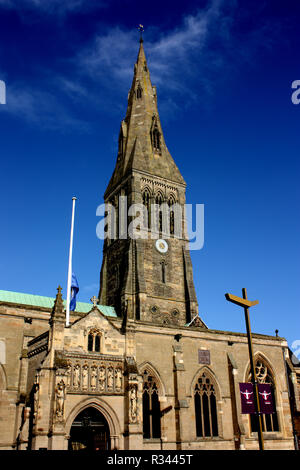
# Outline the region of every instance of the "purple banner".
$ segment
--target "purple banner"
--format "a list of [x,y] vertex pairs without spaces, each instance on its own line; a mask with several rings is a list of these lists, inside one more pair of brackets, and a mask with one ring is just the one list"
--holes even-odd
[[274,413],[274,410],[272,396],[271,385],[269,384],[258,384],[258,389],[260,405],[260,410],[262,414],[270,414]]
[[254,394],[253,385],[252,383],[241,383],[239,384],[240,390],[241,402],[242,414],[254,414],[255,412]]

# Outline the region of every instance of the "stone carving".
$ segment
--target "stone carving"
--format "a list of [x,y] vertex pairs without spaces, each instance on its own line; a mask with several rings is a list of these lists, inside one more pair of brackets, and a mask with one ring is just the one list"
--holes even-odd
[[80,388],[80,365],[78,364],[76,364],[74,368],[73,381],[73,387],[77,389]]
[[107,385],[108,389],[113,389],[113,381],[114,383],[113,376],[113,368],[111,367],[109,367],[107,371]]
[[64,414],[65,391],[65,384],[63,380],[62,380],[57,384],[56,393],[56,418],[59,420],[63,420]]
[[35,422],[38,418],[39,416],[39,389],[40,387],[38,381],[38,376],[36,376],[34,385],[33,386],[33,402],[34,410],[33,414]]
[[91,369],[91,381],[90,379],[91,388],[92,390],[96,390],[97,382],[97,366],[95,365],[93,365]]
[[115,371],[115,387],[117,391],[120,391],[122,388],[122,370],[121,368],[117,368]]
[[66,372],[66,384],[67,388],[70,388],[71,384],[71,380],[72,368],[71,364],[69,362]]
[[88,381],[89,369],[87,364],[86,363],[83,367],[82,372],[82,388],[83,390],[87,390],[88,388]]
[[89,359],[85,357],[81,358],[76,357],[72,362],[72,357],[70,357],[68,366],[63,375],[66,387],[69,393],[106,393],[106,392],[119,394],[123,392],[124,385],[123,372],[124,370],[123,361],[120,360],[116,361],[101,359],[101,362],[97,364],[94,358]]
[[132,385],[129,391],[129,421],[132,423],[136,423],[137,421],[137,385]]

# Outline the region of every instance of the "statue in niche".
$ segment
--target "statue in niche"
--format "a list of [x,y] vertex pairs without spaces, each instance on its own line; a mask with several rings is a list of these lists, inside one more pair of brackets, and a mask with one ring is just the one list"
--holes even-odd
[[34,419],[35,421],[38,417],[39,399],[39,389],[40,387],[38,382],[38,378],[36,375],[36,380],[33,386],[33,398],[34,411],[33,413]]
[[74,367],[73,384],[74,388],[78,389],[80,386],[80,365],[78,364]]
[[131,423],[135,423],[137,419],[137,387],[138,386],[134,385],[130,388],[129,395],[129,415],[130,421]]
[[109,389],[113,389],[113,368],[111,367],[109,367],[107,373],[107,385]]
[[97,366],[93,365],[91,369],[91,382],[90,380],[91,388],[92,390],[96,390],[97,378]]
[[103,366],[101,366],[99,370],[99,387],[100,391],[103,391],[105,388],[105,384],[106,374],[105,367]]
[[66,372],[66,387],[69,388],[71,387],[71,373],[72,369],[71,364],[68,364],[68,366]]
[[117,368],[115,371],[115,386],[116,390],[120,391],[122,388],[122,370],[121,368]]
[[88,388],[88,366],[86,363],[83,367],[82,372],[82,388],[83,390],[87,390]]
[[65,384],[63,380],[62,380],[57,384],[56,393],[56,415],[58,419],[62,419],[64,415],[64,411],[65,391]]

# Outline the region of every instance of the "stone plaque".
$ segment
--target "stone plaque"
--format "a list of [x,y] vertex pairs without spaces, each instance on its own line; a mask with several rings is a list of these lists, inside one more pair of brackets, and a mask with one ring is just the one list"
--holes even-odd
[[198,349],[198,363],[201,364],[210,364],[210,351],[208,350],[202,350]]

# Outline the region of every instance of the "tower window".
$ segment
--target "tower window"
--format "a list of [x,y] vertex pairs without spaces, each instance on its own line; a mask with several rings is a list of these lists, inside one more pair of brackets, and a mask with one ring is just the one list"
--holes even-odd
[[155,127],[153,131],[153,145],[154,149],[159,150],[160,150],[160,133],[157,127]]
[[195,416],[196,420],[196,433],[197,437],[211,437],[218,436],[217,410],[216,401],[216,395],[214,386],[211,380],[205,372],[199,378],[195,386],[194,393]]
[[166,283],[166,266],[165,261],[162,261],[161,264],[161,281],[162,283]]
[[155,202],[157,206],[158,218],[157,223],[158,221],[158,228],[159,232],[162,232],[163,221],[162,218],[162,212],[161,205],[163,201],[163,198],[161,194],[158,194],[155,199]]
[[151,222],[151,201],[150,194],[148,190],[145,190],[143,193],[143,204],[146,209],[147,217],[148,220],[146,220],[145,221],[146,217],[144,218],[144,228],[150,228]]
[[136,97],[137,99],[141,99],[142,97],[142,88],[140,84],[139,84],[136,91]]

